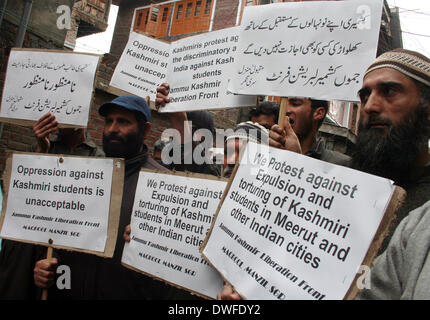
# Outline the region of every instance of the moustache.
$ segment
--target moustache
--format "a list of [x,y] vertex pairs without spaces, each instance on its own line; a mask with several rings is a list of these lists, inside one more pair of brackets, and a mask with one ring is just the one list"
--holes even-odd
[[108,135],[106,135],[103,137],[106,143],[112,143],[112,141],[117,141],[121,143],[126,143],[126,139],[117,135],[117,134],[112,133]]
[[376,115],[370,115],[366,123],[361,123],[361,126],[360,124],[361,129],[370,129],[374,126],[383,126],[392,127],[392,121],[386,118],[381,117]]

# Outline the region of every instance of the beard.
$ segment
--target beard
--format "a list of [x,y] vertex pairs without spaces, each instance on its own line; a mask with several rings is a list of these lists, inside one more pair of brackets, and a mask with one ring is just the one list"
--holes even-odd
[[[107,157],[114,157],[127,159],[131,158],[139,153],[141,149],[143,142],[143,132],[139,132],[135,133],[131,133],[123,137],[121,137],[114,133],[107,135],[103,135],[103,149]],[[112,141],[116,139],[118,141]]]
[[[417,158],[426,148],[430,134],[428,118],[427,106],[424,107],[424,103],[420,103],[399,125],[393,125],[390,120],[373,115],[369,116],[368,122],[364,124],[360,123],[357,139],[352,156],[352,168],[390,179],[399,184],[407,183],[414,168],[414,164]],[[369,127],[372,122],[382,123],[388,126],[388,132],[382,129]]]
[[295,132],[299,141],[302,141],[310,135],[312,131],[313,125],[313,115],[315,110],[312,109],[308,117],[302,120],[301,122],[301,126],[302,126],[298,132]]

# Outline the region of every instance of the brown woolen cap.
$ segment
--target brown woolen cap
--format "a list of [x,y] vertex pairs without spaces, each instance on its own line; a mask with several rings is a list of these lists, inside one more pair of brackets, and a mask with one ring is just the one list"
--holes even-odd
[[397,49],[381,54],[369,67],[366,71],[365,76],[372,71],[382,68],[392,68],[404,74],[409,77],[414,79],[430,87],[430,59],[419,53],[414,51],[403,49]]

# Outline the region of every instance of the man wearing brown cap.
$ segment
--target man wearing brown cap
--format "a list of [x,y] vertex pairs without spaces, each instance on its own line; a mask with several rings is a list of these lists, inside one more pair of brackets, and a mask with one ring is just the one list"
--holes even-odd
[[355,168],[392,179],[407,191],[405,202],[397,213],[399,224],[390,240],[388,247],[374,262],[371,274],[370,288],[363,291],[361,298],[368,299],[430,299],[430,293],[430,205],[427,201],[430,200],[430,157],[428,148],[429,130],[430,84],[430,59],[416,52],[400,49],[381,54],[365,73],[362,89],[358,92],[361,101],[360,126],[353,162]]
[[[430,59],[416,52],[401,49],[397,49],[380,55],[366,71],[359,94],[361,102],[359,132],[352,162],[354,168],[391,179],[407,191],[407,196],[403,205],[397,213],[399,223],[393,236],[389,235],[386,239],[391,241],[386,249],[374,262],[371,272],[370,288],[363,291],[360,298],[365,299],[430,299],[430,201],[430,157],[428,147],[428,140],[430,136],[429,116],[430,98]],[[240,298],[230,288],[226,287],[220,298]]]
[[[430,156],[428,148],[428,142],[430,135],[429,115],[430,99],[430,60],[419,53],[402,49],[397,49],[380,55],[366,71],[363,81],[363,86],[358,92],[361,102],[359,129],[357,140],[352,158],[352,167],[359,170],[391,179],[407,191],[407,196],[403,205],[397,213],[398,223],[412,210],[420,206],[430,199]],[[385,248],[390,236],[383,246]]]

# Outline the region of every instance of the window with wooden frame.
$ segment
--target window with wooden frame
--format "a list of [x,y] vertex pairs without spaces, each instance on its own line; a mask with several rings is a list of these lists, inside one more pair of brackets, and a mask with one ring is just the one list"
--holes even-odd
[[176,1],[174,18],[172,20],[170,35],[176,35],[195,32],[201,31],[205,31],[209,30],[212,11],[213,4],[213,0],[186,0],[177,2]]
[[[174,2],[166,3],[162,5],[152,5],[148,7],[136,10],[134,20],[133,31],[139,31],[155,37],[161,37],[165,36],[176,35],[209,30],[214,0],[183,0]],[[170,23],[170,33],[168,29]]]
[[139,31],[155,37],[162,37],[167,35],[169,18],[172,6],[172,4],[170,3],[165,5],[157,6],[154,5],[150,7],[136,10],[133,31]]

